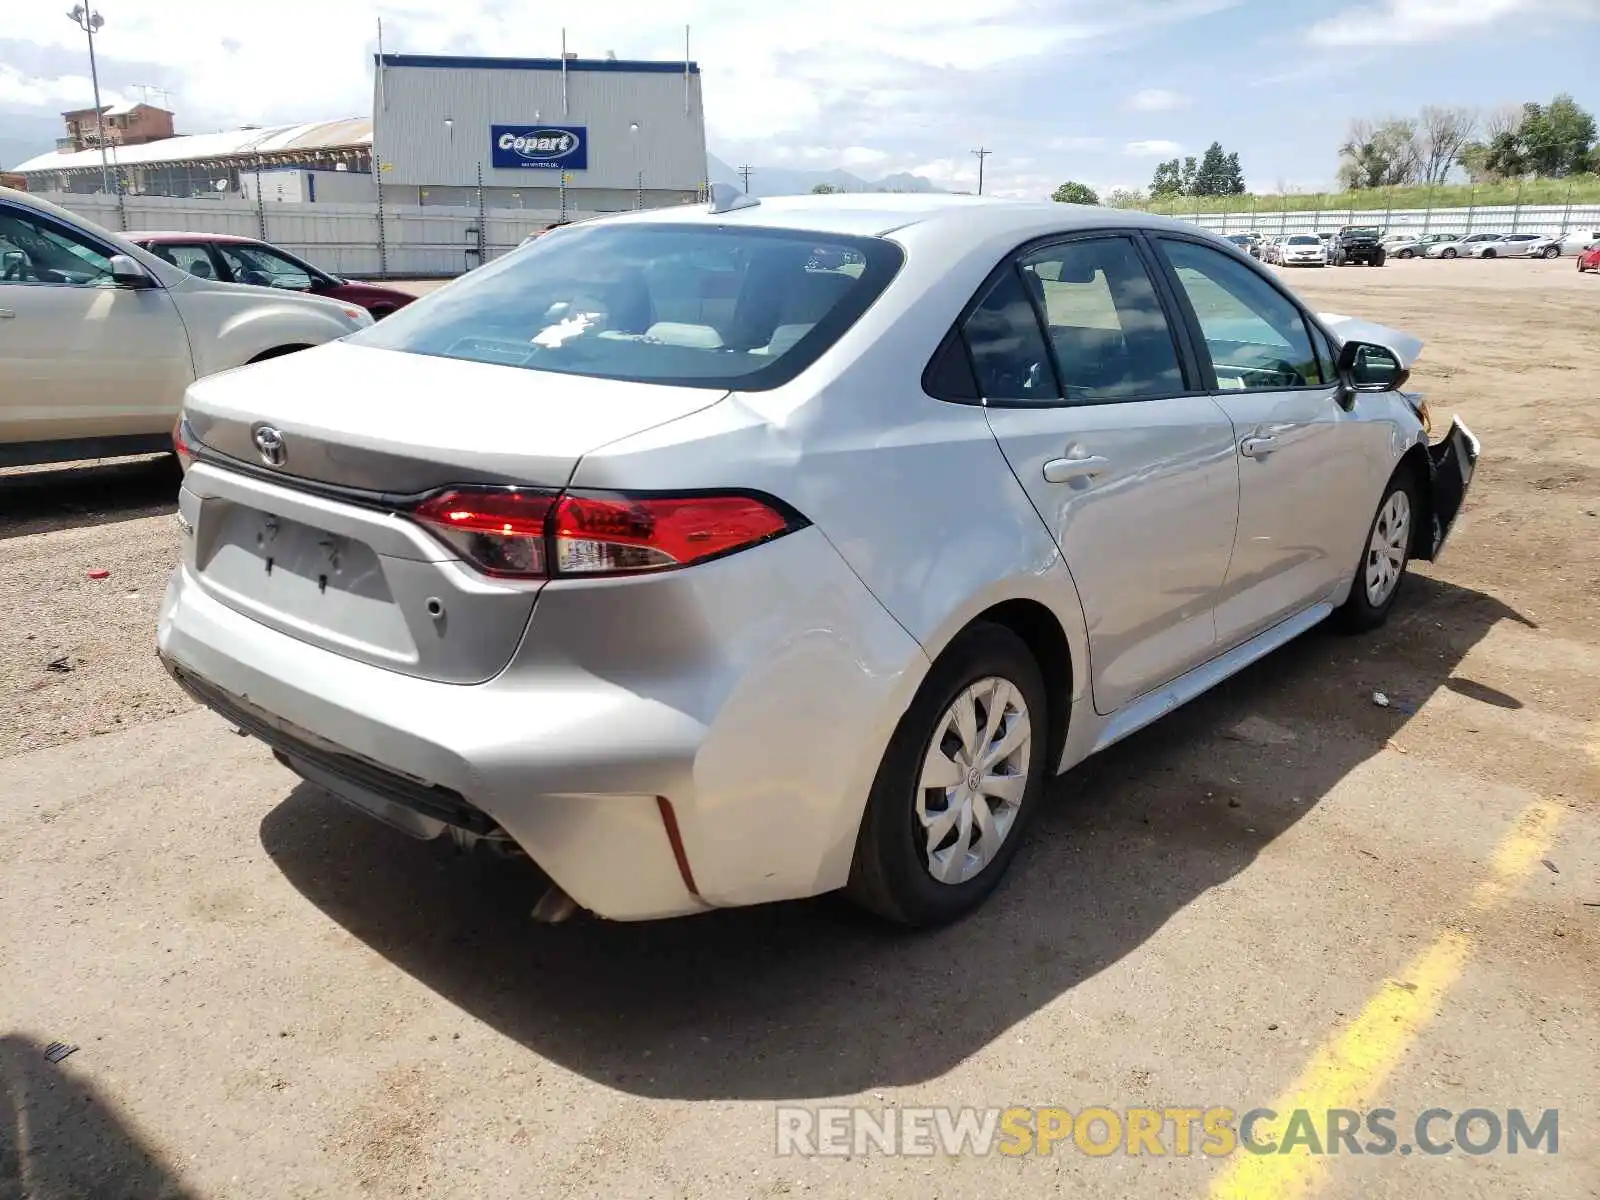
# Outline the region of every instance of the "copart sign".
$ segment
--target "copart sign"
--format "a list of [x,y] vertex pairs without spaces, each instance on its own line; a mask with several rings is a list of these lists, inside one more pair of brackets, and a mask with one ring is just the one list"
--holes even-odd
[[565,170],[587,170],[587,127],[548,126],[492,125],[491,130],[491,155],[493,168],[535,168]]

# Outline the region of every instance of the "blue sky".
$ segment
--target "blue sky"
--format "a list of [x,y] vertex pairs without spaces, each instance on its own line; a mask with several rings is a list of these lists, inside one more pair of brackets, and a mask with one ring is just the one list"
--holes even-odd
[[[281,0],[248,8],[205,0],[106,0],[107,25],[98,43],[104,96],[138,97],[138,82],[169,89],[184,132],[367,112],[376,19],[383,16],[387,48],[413,52],[555,55],[565,19],[570,48],[587,55],[680,58],[685,21],[693,26],[692,54],[703,66],[710,150],[729,161],[791,167],[844,167],[869,178],[911,169],[948,188],[970,188],[977,172],[970,148],[986,144],[988,191],[1042,197],[1064,178],[1078,178],[1100,188],[1145,184],[1160,157],[1201,152],[1213,138],[1238,153],[1253,189],[1330,187],[1349,118],[1412,113],[1425,104],[1495,106],[1571,91],[1590,109],[1600,108],[1600,0],[986,0],[810,0],[608,0],[567,13],[510,0]],[[10,0],[0,39],[0,136],[40,136],[61,109],[89,102],[83,39],[55,0]]]

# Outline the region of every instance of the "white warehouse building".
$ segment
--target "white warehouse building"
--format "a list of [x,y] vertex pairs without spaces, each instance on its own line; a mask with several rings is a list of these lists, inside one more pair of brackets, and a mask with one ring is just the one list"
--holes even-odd
[[378,55],[374,83],[373,157],[385,204],[476,205],[481,182],[485,208],[523,208],[588,214],[693,202],[706,187],[707,156],[700,70],[694,61],[636,61],[568,57],[549,59],[439,56],[387,53]]

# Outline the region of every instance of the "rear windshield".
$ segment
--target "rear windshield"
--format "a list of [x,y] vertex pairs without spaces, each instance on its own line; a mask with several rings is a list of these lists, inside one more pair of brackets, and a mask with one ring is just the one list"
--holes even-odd
[[1319,237],[1310,235],[1297,235],[1288,238],[1288,244],[1293,245],[1315,245],[1319,244]]
[[561,228],[469,274],[458,282],[403,309],[347,340],[374,347],[545,371],[668,384],[752,390],[777,386],[798,374],[843,334],[881,292],[903,261],[900,248],[884,239],[691,225],[601,224]]

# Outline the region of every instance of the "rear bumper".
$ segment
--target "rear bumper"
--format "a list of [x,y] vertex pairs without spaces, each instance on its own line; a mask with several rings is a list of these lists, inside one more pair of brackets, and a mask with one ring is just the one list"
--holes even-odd
[[927,663],[920,650],[812,527],[746,553],[684,571],[619,582],[554,584],[545,588],[516,656],[501,674],[483,684],[440,683],[357,661],[272,629],[219,602],[182,566],[172,576],[158,626],[158,648],[170,671],[204,703],[270,744],[301,775],[422,837],[449,825],[500,827],[583,907],[613,919],[645,919],[814,894],[845,883],[865,797],[890,732]]

